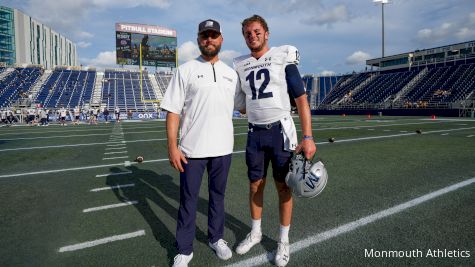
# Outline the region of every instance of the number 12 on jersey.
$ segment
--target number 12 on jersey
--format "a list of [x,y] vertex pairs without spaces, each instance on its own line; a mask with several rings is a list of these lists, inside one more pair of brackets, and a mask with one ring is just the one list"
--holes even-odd
[[[249,85],[251,89],[252,95],[252,100],[259,99],[268,98],[273,97],[273,96],[272,92],[269,92],[265,93],[264,91],[269,83],[270,81],[270,77],[269,70],[264,68],[265,69],[261,69],[255,73],[255,71],[251,71],[247,77],[246,76],[246,81],[249,81]],[[260,79],[264,79],[261,85],[258,90],[259,92],[257,95],[255,84],[255,80],[262,80]]]

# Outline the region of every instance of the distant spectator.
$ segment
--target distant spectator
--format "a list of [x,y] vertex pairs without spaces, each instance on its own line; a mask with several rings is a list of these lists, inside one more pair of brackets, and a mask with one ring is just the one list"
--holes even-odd
[[115,116],[116,122],[120,122],[120,109],[117,105],[115,109]]
[[107,107],[105,108],[104,109],[103,114],[105,121],[105,123],[109,123],[108,118],[109,120],[109,112]]
[[40,109],[39,112],[39,117],[41,125],[42,126],[48,126],[47,121],[47,117],[48,117],[47,113],[44,109]]

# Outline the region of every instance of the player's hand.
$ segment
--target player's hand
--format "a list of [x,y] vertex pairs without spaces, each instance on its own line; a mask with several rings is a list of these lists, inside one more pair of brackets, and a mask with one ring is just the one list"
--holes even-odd
[[317,150],[314,140],[308,139],[304,139],[306,140],[302,140],[300,144],[297,147],[295,151],[297,154],[303,151],[305,158],[309,160],[312,159],[315,154]]
[[183,165],[182,167],[182,162],[186,164],[188,163],[185,157],[181,151],[177,148],[172,148],[174,149],[169,149],[169,161],[172,167],[174,168],[180,172],[184,172]]

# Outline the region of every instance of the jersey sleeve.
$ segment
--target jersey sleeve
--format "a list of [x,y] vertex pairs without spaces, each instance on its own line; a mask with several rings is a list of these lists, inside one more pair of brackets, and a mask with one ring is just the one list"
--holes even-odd
[[286,79],[289,95],[293,98],[297,98],[305,94],[306,92],[300,74],[296,65],[294,64],[290,64],[286,66],[285,71],[286,75]]
[[291,64],[299,65],[300,57],[299,52],[297,48],[293,46],[287,45],[285,48],[287,56],[286,57],[286,65]]

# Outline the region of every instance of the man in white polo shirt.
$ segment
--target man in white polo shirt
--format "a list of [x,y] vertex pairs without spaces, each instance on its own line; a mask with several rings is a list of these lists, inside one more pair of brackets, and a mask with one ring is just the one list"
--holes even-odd
[[[219,23],[210,19],[199,23],[197,41],[201,52],[201,56],[178,67],[168,87],[160,108],[167,110],[167,133],[170,164],[180,172],[180,205],[178,213],[176,235],[176,242],[178,254],[175,258],[173,266],[187,266],[193,256],[193,241],[195,237],[195,228],[196,212],[199,190],[203,174],[206,167],[209,175],[208,237],[209,245],[220,259],[226,260],[232,257],[232,253],[223,238],[224,230],[224,196],[233,148],[233,126],[232,119],[234,107],[234,98],[237,91],[237,75],[235,71],[220,60],[218,56],[223,40]],[[177,136],[179,130],[181,143],[177,144]]]

